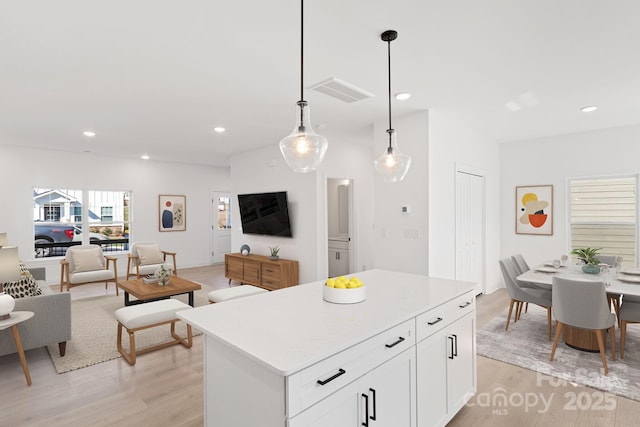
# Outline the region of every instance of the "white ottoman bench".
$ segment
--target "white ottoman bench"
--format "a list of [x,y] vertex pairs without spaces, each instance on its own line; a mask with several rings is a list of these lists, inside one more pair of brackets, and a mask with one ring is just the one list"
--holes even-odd
[[[159,349],[178,344],[181,344],[188,348],[192,347],[192,332],[191,325],[187,323],[187,336],[186,340],[175,333],[175,323],[180,320],[176,316],[176,312],[192,308],[191,306],[176,299],[167,299],[124,307],[116,310],[115,315],[118,322],[117,347],[119,352],[130,365],[135,365],[137,354],[142,354]],[[171,323],[171,335],[175,340],[145,348],[141,350],[136,350],[134,332],[165,324]],[[122,331],[123,327],[128,331],[130,346],[128,354],[122,347]]]
[[208,293],[208,298],[211,303],[216,303],[247,296],[257,294],[269,292],[265,289],[250,285],[241,285],[222,289],[215,290]]

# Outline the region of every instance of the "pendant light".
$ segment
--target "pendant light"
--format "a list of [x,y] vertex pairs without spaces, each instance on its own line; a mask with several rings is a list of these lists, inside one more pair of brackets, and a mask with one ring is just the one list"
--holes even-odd
[[297,103],[296,116],[296,124],[291,134],[284,138],[279,143],[279,148],[286,162],[291,169],[296,172],[303,173],[314,171],[320,164],[324,156],[328,146],[327,139],[322,136],[315,133],[311,125],[310,116],[310,109],[307,102],[303,100],[303,79],[304,75],[303,68],[304,61],[303,34],[304,25],[303,24],[304,17],[303,0],[301,0],[301,44],[300,67],[300,99]]
[[383,154],[374,161],[375,168],[383,177],[386,182],[398,182],[403,180],[409,169],[411,162],[411,158],[407,155],[400,152],[397,145],[395,131],[392,127],[391,120],[391,69],[390,46],[391,42],[397,38],[397,32],[393,30],[387,30],[381,34],[381,39],[388,44],[388,116],[389,126],[386,131],[389,139],[389,144],[386,148]]

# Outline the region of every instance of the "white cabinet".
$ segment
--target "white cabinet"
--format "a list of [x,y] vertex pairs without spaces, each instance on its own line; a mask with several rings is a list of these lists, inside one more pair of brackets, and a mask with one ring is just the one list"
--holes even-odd
[[427,427],[443,425],[450,420],[476,389],[475,336],[475,300],[472,283],[380,270],[368,270],[357,274],[367,286],[367,299],[359,304],[332,304],[322,300],[324,281],[284,288],[277,291],[179,312],[177,316],[205,332],[204,391],[205,425],[232,427],[256,426],[267,427]]
[[415,348],[412,347],[346,386],[289,420],[288,427],[354,427],[358,426],[381,427],[416,427],[415,411],[411,411],[415,404],[416,388],[415,373],[416,369],[415,360]]
[[[458,412],[476,390],[475,329],[475,312],[472,302],[457,301],[457,310],[449,310],[441,315],[429,318],[426,324],[434,328],[432,333],[417,344],[417,367],[418,373],[417,386],[419,399],[417,404],[418,412],[418,427],[444,426]],[[434,384],[440,384],[438,388],[434,389]]]
[[328,246],[328,255],[329,277],[335,277],[349,274],[350,264],[350,255],[349,242],[329,239]]

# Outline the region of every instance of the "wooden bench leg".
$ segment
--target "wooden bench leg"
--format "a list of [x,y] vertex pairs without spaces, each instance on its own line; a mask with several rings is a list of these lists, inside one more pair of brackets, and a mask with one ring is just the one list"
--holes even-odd
[[118,351],[123,357],[130,365],[135,365],[136,361],[135,339],[134,332],[127,329],[129,337],[130,344],[129,353],[126,353],[122,345],[122,330],[124,326],[119,322],[118,323],[117,346]]
[[[187,324],[187,335],[186,339],[179,336],[175,331],[175,323],[180,319],[176,319],[169,321],[155,324],[130,330],[125,327],[118,321],[117,348],[119,352],[130,365],[135,365],[137,355],[142,354],[163,348],[175,345],[180,344],[187,348],[191,348],[193,343],[192,336],[192,328],[190,324]],[[170,322],[171,326],[171,335],[174,339],[174,340],[139,350],[136,350],[135,345],[135,331],[146,329],[153,327],[162,325]],[[129,335],[129,354],[125,351],[122,345],[122,331],[124,327]]]

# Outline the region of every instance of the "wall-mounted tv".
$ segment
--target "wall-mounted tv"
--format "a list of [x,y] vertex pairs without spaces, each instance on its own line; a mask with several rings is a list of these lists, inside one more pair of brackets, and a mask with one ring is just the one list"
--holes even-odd
[[249,194],[238,194],[238,204],[242,227],[244,234],[250,234],[267,235],[287,237],[292,237],[288,208],[287,194],[284,190],[280,192],[276,192]]

